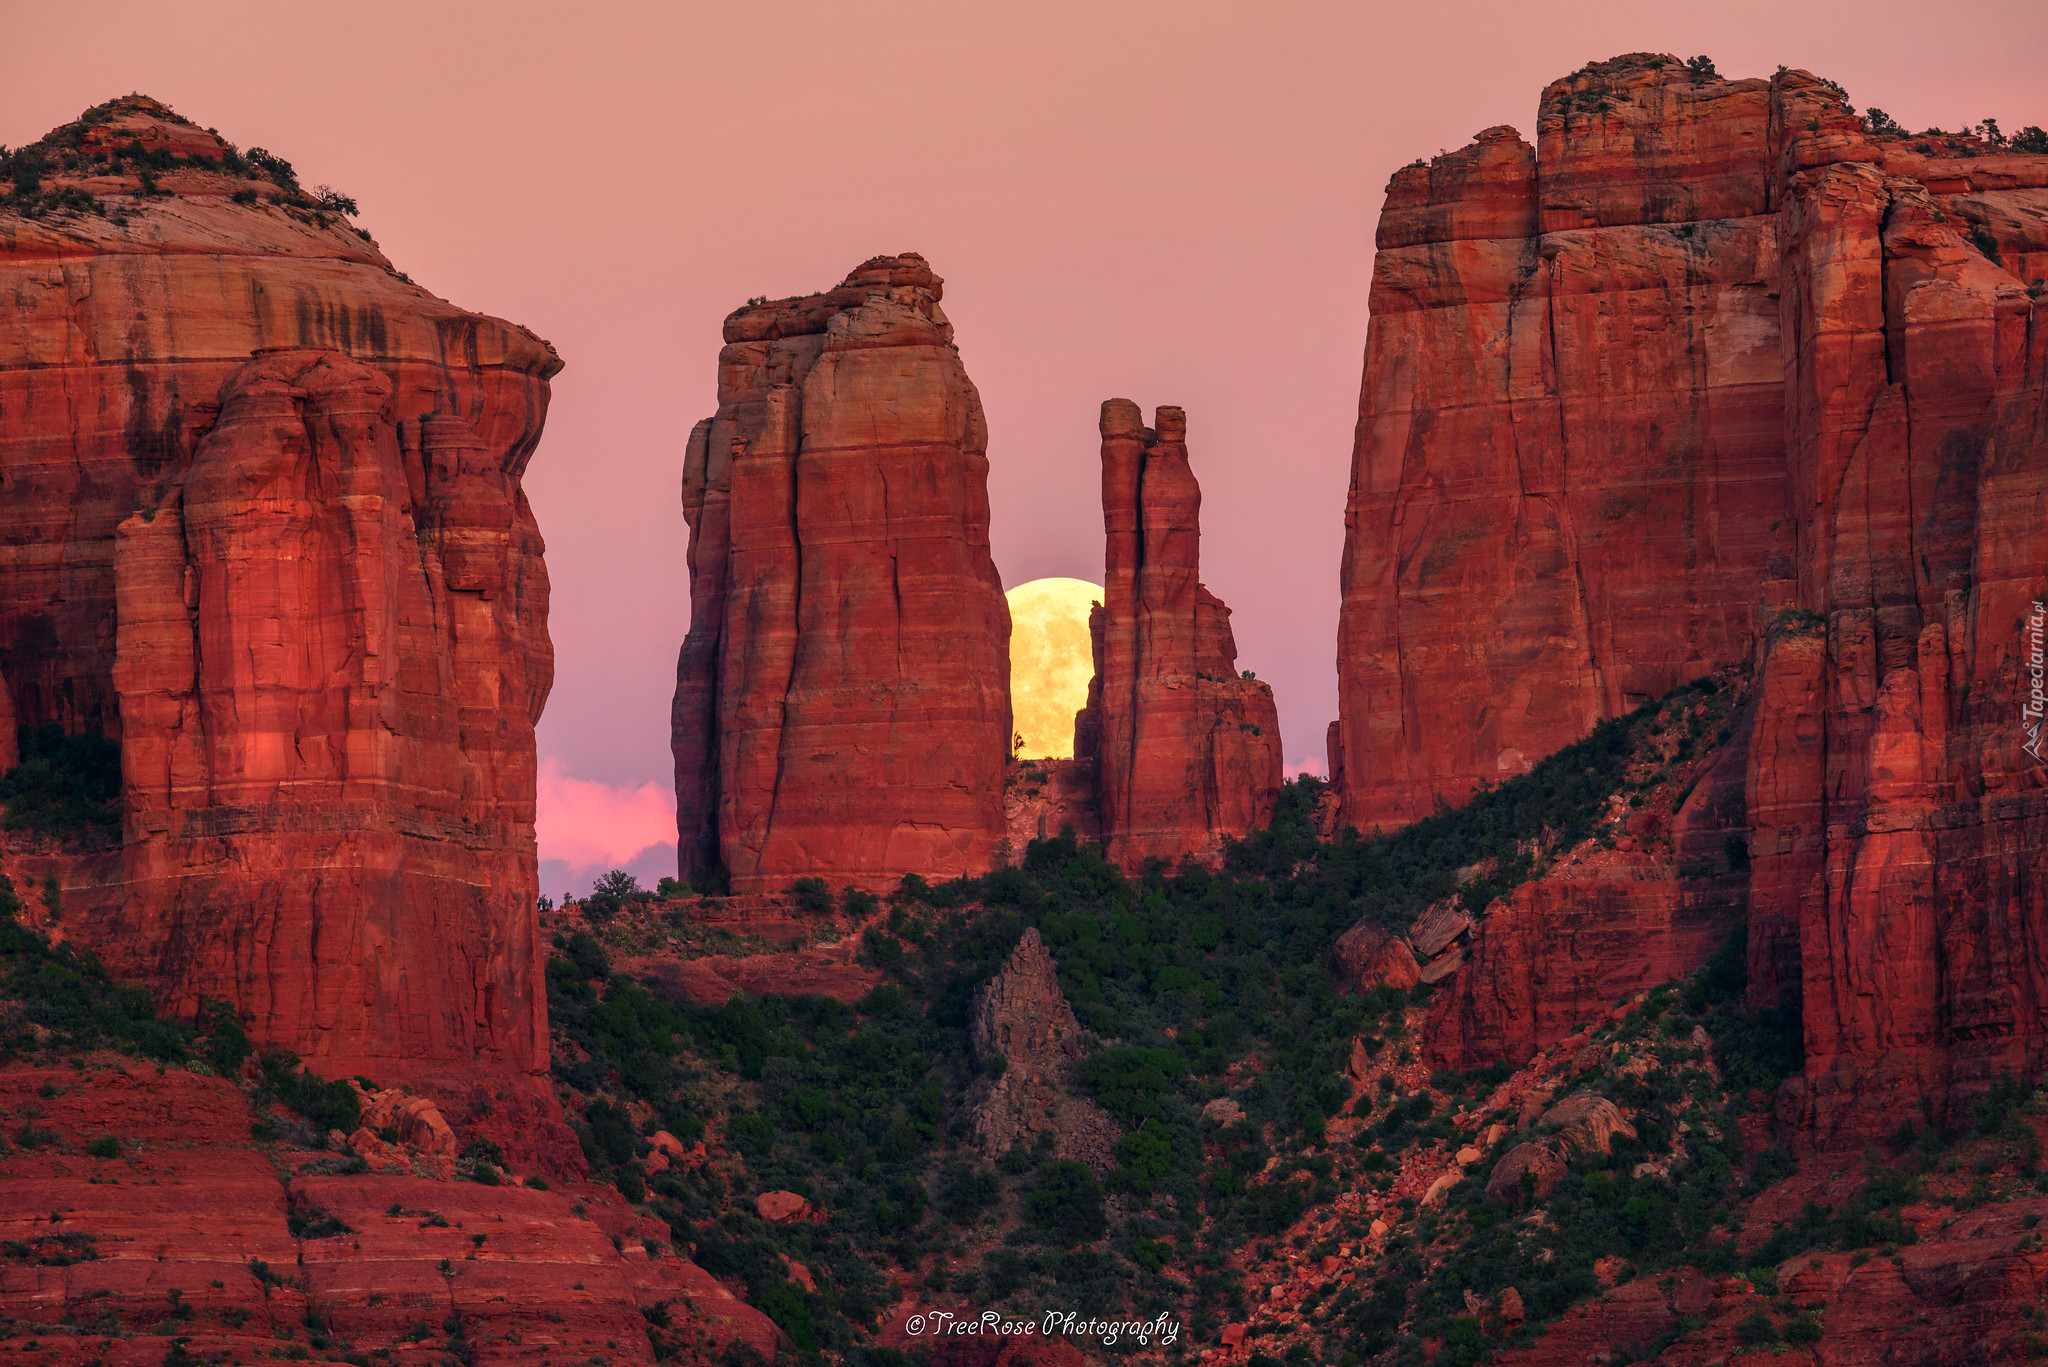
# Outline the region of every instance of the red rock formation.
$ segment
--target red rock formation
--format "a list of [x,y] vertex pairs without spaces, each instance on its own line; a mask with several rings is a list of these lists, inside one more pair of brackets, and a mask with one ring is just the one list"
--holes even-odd
[[1017,1145],[1029,1147],[1041,1130],[1053,1130],[1056,1156],[1086,1163],[1101,1172],[1114,1165],[1118,1126],[1094,1103],[1067,1090],[1068,1073],[1084,1052],[1081,1028],[1058,983],[1057,968],[1035,927],[1027,928],[1000,973],[986,984],[975,1001],[970,1026],[974,1057],[992,1077],[978,1086],[970,1105],[976,1142],[992,1162]]
[[1557,1130],[1545,1138],[1519,1143],[1496,1163],[1484,1184],[1489,1197],[1513,1204],[1521,1199],[1525,1175],[1531,1182],[1530,1192],[1537,1198],[1547,1197],[1566,1173],[1569,1160],[1575,1155],[1609,1155],[1615,1137],[1636,1138],[1638,1133],[1625,1114],[1609,1099],[1582,1093],[1569,1097],[1543,1111],[1537,1121],[1538,1126]]
[[[0,288],[18,304],[0,317],[0,644],[19,721],[99,731],[123,742],[123,848],[66,865],[67,930],[98,945],[115,972],[151,983],[161,1006],[186,1014],[210,996],[236,1003],[257,1039],[293,1048],[325,1072],[466,1079],[475,1064],[517,1075],[545,1069],[547,1034],[536,941],[533,726],[552,682],[541,540],[518,481],[538,439],[557,358],[549,345],[514,325],[461,311],[408,282],[346,221],[153,102],[131,96],[49,136],[41,191],[83,192],[95,212],[49,206],[22,190],[0,203]],[[92,158],[134,140],[183,158],[146,190],[137,162]]]
[[1004,806],[1012,852],[1024,852],[1031,841],[1058,836],[1064,828],[1072,827],[1078,840],[1093,841],[1101,839],[1095,762],[1089,759],[1026,759],[1011,766],[1007,774]]
[[1930,1222],[1920,1241],[1889,1259],[1822,1250],[1803,1253],[1774,1269],[1783,1298],[1775,1304],[1743,1277],[1708,1278],[1692,1271],[1633,1279],[1553,1322],[1533,1345],[1506,1348],[1492,1360],[1517,1367],[1565,1367],[1612,1356],[1618,1346],[1650,1344],[1665,1335],[1683,1333],[1683,1363],[1774,1361],[1771,1349],[1750,1346],[1742,1325],[1757,1315],[1783,1320],[1782,1305],[1825,1307],[1810,1317],[1824,1328],[1809,1360],[1854,1367],[1909,1362],[2015,1362],[2027,1359],[2037,1334],[2027,1310],[2048,1267],[2048,1253],[2024,1237],[2027,1224],[2048,1212],[2048,1201],[2025,1199],[1986,1206],[1950,1221]]
[[1003,834],[1003,774],[1010,738],[1006,605],[988,547],[986,424],[939,302],[943,285],[918,255],[873,258],[831,292],[740,309],[725,321],[717,414],[691,432],[682,495],[691,533],[692,620],[679,660],[673,724],[683,876],[727,873],[734,891],[779,889],[796,875],[889,888],[907,871],[942,878],[987,867]]
[[[1765,654],[1764,679],[1786,702],[1760,729],[1818,702],[1820,792],[1781,871],[1781,905],[1796,904],[1807,1058],[1804,1085],[1780,1102],[1824,1140],[1870,1134],[1925,1097],[1956,1104],[2002,1069],[2039,1071],[2048,1051],[2048,770],[2023,750],[2025,621],[2048,587],[2048,316],[2001,261],[2033,261],[2048,243],[2048,158],[1999,158],[1985,180],[1908,179],[1889,145],[1797,131],[1827,120],[1827,92],[1788,83],[1782,147],[1788,450],[1800,509],[1799,604],[1825,632],[1825,644],[1781,635]],[[1967,190],[1982,223],[1944,209],[1950,193]]]
[[1471,147],[1394,175],[1382,221],[1347,527],[1339,653],[1341,715],[1330,757],[1348,825],[1393,827],[1528,767],[1593,726],[1749,650],[1758,583],[1789,550],[1779,416],[1780,372],[1762,148],[1768,93],[1763,82],[1693,84],[1689,73],[1620,58],[1546,89],[1536,150],[1507,128],[1487,129]]
[[1242,835],[1269,822],[1283,777],[1277,710],[1269,684],[1238,675],[1228,608],[1199,582],[1200,488],[1189,465],[1184,412],[1174,406],[1157,409],[1154,429],[1145,428],[1137,405],[1113,398],[1101,407],[1106,600],[1091,617],[1095,664],[1087,708],[1076,720],[1077,758],[1095,761],[1100,825],[1109,857],[1132,869],[1157,856],[1172,863],[1189,854],[1213,865],[1226,838]]
[[[1547,851],[1540,876],[1492,903],[1475,923],[1450,900],[1418,916],[1408,935],[1418,956],[1437,955],[1420,978],[1444,983],[1431,1001],[1425,1053],[1436,1066],[1465,1069],[1504,1059],[1518,1065],[1605,1013],[1615,1001],[1694,972],[1743,924],[1745,901],[1741,869],[1747,825],[1744,782],[1749,752],[1744,740],[1756,709],[1741,684],[1742,671],[1728,671],[1711,694],[1688,691],[1635,724],[1629,766],[1602,816],[1603,831],[1575,846]],[[1461,934],[1470,934],[1466,949],[1449,948]]]
[[[885,974],[856,962],[860,939],[850,934],[835,944],[809,949],[783,950],[743,956],[707,955],[681,960],[669,953],[621,960],[620,969],[640,979],[658,984],[671,996],[710,1006],[721,1006],[738,991],[761,997],[770,993],[828,996],[852,1004],[884,980]],[[758,922],[746,926],[751,934],[766,935]]]
[[[1713,666],[1761,658],[1760,698],[1743,763],[1753,861],[1750,964],[1758,1004],[1804,998],[1808,1076],[1784,1104],[1823,1140],[1877,1123],[1920,1096],[1964,1096],[1994,1070],[2048,1062],[2048,893],[2031,871],[2048,865],[2048,771],[2021,751],[2020,623],[2048,583],[2048,329],[2028,285],[2048,250],[2048,160],[1953,142],[1948,157],[1865,135],[1835,89],[1801,71],[1739,82],[1693,73],[1671,58],[1637,55],[1591,66],[1544,91],[1535,150],[1506,130],[1394,178],[1383,218],[1348,522],[1333,768],[1348,824],[1394,825],[1532,764],[1590,726]],[[1502,993],[1529,995],[1543,979],[1533,962],[1497,978]],[[1568,890],[1527,894],[1570,918],[1594,913]]]
[[1675,881],[1667,876],[1653,880],[1547,878],[1523,884],[1476,927],[1470,960],[1432,1004],[1427,1056],[1447,1067],[1472,1067],[1500,1058],[1520,1065],[1544,1047],[1567,1036],[1617,1000],[1694,971],[1720,946],[1740,919],[1741,907],[1722,890]]
[[4,674],[0,674],[0,776],[13,768],[20,762],[17,733],[18,724]]
[[1412,987],[1419,979],[1419,969],[1414,952],[1406,939],[1393,935],[1374,923],[1362,921],[1340,936],[1333,949],[1333,958],[1339,983],[1348,990],[1363,992],[1385,985],[1400,988]]
[[[32,1105],[49,1140],[37,1150],[15,1149],[0,1166],[0,1233],[15,1250],[0,1281],[0,1349],[17,1353],[36,1340],[43,1361],[155,1363],[173,1335],[199,1357],[253,1359],[311,1330],[368,1355],[407,1354],[428,1341],[493,1362],[533,1362],[599,1352],[635,1363],[656,1361],[643,1309],[668,1302],[668,1342],[690,1361],[710,1360],[735,1340],[770,1358],[779,1337],[773,1324],[668,1245],[667,1227],[635,1216],[609,1188],[579,1184],[553,1191],[374,1173],[323,1175],[326,1156],[250,1138],[255,1112],[232,1083],[179,1070],[125,1072],[112,1055],[83,1070],[15,1069],[0,1073],[0,1098],[11,1112]],[[291,1223],[325,1215],[347,1229],[330,1237]],[[121,1146],[115,1157],[86,1156],[84,1146],[105,1135]],[[73,1325],[97,1323],[122,1337],[71,1332]]]

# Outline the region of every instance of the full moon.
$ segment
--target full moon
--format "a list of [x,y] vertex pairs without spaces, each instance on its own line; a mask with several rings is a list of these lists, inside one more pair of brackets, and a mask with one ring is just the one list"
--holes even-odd
[[1021,584],[1006,593],[1012,620],[1010,655],[1014,729],[1023,739],[1020,758],[1068,758],[1073,754],[1074,714],[1085,706],[1093,669],[1089,621],[1091,604],[1104,598],[1104,589],[1087,581],[1069,578],[1044,578]]

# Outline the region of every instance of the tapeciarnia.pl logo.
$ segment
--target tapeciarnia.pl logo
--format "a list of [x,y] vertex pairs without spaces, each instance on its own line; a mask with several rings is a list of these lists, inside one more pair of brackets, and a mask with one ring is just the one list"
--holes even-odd
[[2027,699],[2022,711],[2022,728],[2027,739],[2022,749],[2039,762],[2043,757],[2041,748],[2044,709],[2048,709],[2048,690],[2044,690],[2044,677],[2048,677],[2048,664],[2044,664],[2044,647],[2048,647],[2048,608],[2042,601],[2035,601],[2027,625],[2027,639],[2024,667],[2029,683]]

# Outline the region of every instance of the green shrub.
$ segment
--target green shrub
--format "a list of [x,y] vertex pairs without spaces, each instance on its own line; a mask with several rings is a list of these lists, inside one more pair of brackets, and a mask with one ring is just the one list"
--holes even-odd
[[[114,982],[93,952],[70,942],[53,945],[45,935],[10,918],[0,918],[0,992],[20,1004],[19,1023],[47,1030],[46,1046],[78,1052],[108,1046],[162,1061],[182,1060],[189,1055],[192,1030],[157,1017],[149,993],[139,986]],[[0,1057],[34,1046],[33,1032],[15,1030],[0,1036]]]
[[253,1047],[233,1005],[221,999],[210,999],[201,1010],[200,1027],[206,1034],[205,1057],[218,1074],[230,1077],[237,1075],[243,1064],[253,1054]]
[[1113,1048],[1096,1052],[1084,1061],[1082,1073],[1103,1108],[1128,1126],[1163,1115],[1165,1102],[1186,1070],[1184,1058],[1174,1050],[1141,1048]]
[[359,1096],[347,1081],[330,1081],[301,1066],[300,1057],[288,1050],[273,1050],[260,1058],[259,1098],[274,1101],[306,1118],[318,1136],[334,1130],[348,1135],[362,1126]]
[[56,723],[19,728],[19,764],[0,778],[0,801],[5,803],[4,827],[58,833],[119,827],[121,783],[119,744],[94,735],[67,735]]
[[1147,1272],[1156,1273],[1173,1258],[1173,1246],[1163,1242],[1141,1239],[1133,1245],[1131,1255],[1133,1261]]
[[958,1225],[972,1224],[1000,1201],[1002,1190],[1001,1178],[996,1172],[966,1159],[956,1159],[946,1166],[939,1183],[939,1209],[946,1219]]
[[1100,1186],[1093,1172],[1084,1164],[1069,1160],[1054,1160],[1041,1166],[1035,1187],[1025,1196],[1025,1210],[1031,1225],[1060,1237],[1068,1246],[1100,1238],[1107,1230]]
[[1150,1193],[1165,1180],[1173,1166],[1173,1146],[1160,1132],[1141,1129],[1126,1134],[1119,1139],[1117,1146],[1120,1169],[1131,1187],[1139,1192]]
[[786,891],[795,899],[797,909],[806,914],[820,916],[830,915],[833,910],[833,900],[829,887],[823,878],[811,876],[797,878]]
[[799,1351],[810,1353],[818,1349],[818,1338],[812,1319],[809,1299],[800,1288],[786,1284],[760,1295],[756,1306],[791,1337]]
[[624,870],[612,869],[597,879],[592,892],[586,900],[586,913],[591,919],[601,922],[608,921],[627,905],[654,900],[655,894],[642,889],[633,875]]
[[1783,1339],[1789,1343],[1818,1343],[1824,1338],[1824,1330],[1822,1324],[1809,1312],[1794,1317],[1786,1322],[1782,1331]]
[[288,1232],[295,1238],[316,1240],[351,1234],[356,1231],[329,1211],[309,1206],[290,1210],[287,1217]]
[[1769,1316],[1760,1310],[1751,1314],[1736,1325],[1736,1333],[1739,1341],[1746,1346],[1762,1346],[1779,1341],[1779,1335]]
[[293,167],[287,160],[276,156],[261,147],[249,149],[244,155],[247,161],[257,170],[282,188],[297,190],[298,183]]

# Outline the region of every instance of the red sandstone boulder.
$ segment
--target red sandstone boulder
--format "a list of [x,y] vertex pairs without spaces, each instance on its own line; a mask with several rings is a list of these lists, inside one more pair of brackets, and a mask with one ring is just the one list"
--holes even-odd
[[1005,832],[1002,798],[1010,735],[1007,605],[988,548],[986,423],[939,304],[943,284],[916,254],[871,259],[829,293],[743,308],[728,319],[719,364],[719,411],[690,434],[683,479],[684,510],[690,526],[691,625],[680,656],[673,719],[681,873],[726,872],[737,892],[779,890],[795,875],[884,888],[911,871],[937,879],[987,868]]
[[1635,1138],[1637,1132],[1621,1109],[1605,1097],[1579,1093],[1545,1110],[1536,1124],[1556,1131],[1547,1137],[1518,1144],[1498,1161],[1487,1179],[1486,1190],[1494,1199],[1507,1202],[1518,1201],[1526,1181],[1538,1199],[1548,1196],[1565,1174],[1573,1155],[1609,1155],[1616,1137]]
[[452,1160],[460,1153],[461,1145],[436,1104],[428,1097],[408,1095],[396,1089],[384,1089],[365,1094],[358,1088],[362,1101],[362,1127],[372,1132],[388,1129],[396,1132],[397,1142],[413,1147],[423,1154]]
[[776,1224],[822,1221],[824,1213],[799,1194],[781,1190],[763,1192],[754,1199],[757,1212],[764,1221]]
[[1370,922],[1360,922],[1338,938],[1333,951],[1338,981],[1351,991],[1366,992],[1384,984],[1398,988],[1410,987],[1419,979],[1418,965],[1407,941]]
[[1106,533],[1105,600],[1091,617],[1095,662],[1087,709],[1076,719],[1077,758],[1094,761],[1100,826],[1109,856],[1133,870],[1155,856],[1174,863],[1187,854],[1214,866],[1225,842],[1268,823],[1283,779],[1277,711],[1269,685],[1238,673],[1228,608],[1199,582],[1200,490],[1189,464],[1183,410],[1162,406],[1147,429],[1135,403],[1111,398],[1102,407],[1103,508]]

